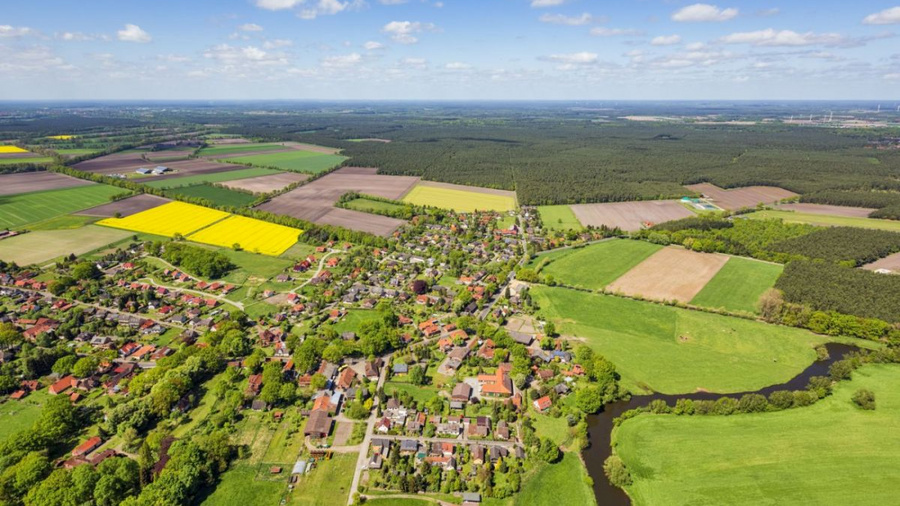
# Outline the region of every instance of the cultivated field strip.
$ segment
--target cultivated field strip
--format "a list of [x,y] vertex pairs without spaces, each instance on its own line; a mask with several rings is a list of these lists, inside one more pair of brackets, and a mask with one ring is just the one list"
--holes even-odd
[[700,183],[702,184],[689,185],[685,187],[711,199],[712,203],[723,209],[732,210],[755,207],[759,203],[768,204],[799,196],[795,193],[778,187],[762,186],[751,186],[726,190],[710,183]]
[[243,250],[277,257],[297,242],[302,230],[249,218],[234,215],[219,221],[188,236],[187,240],[224,247],[232,247],[238,243]]
[[130,216],[163,205],[172,201],[166,198],[148,194],[141,194],[135,196],[87,209],[75,214],[86,216],[94,216],[108,218],[114,217],[118,214],[122,217]]
[[278,190],[295,183],[307,180],[310,176],[306,174],[290,172],[276,174],[256,177],[236,180],[220,183],[224,186],[229,188],[250,191],[254,193],[267,193]]
[[776,206],[777,210],[792,211],[812,214],[860,218],[866,218],[878,209],[821,204],[801,203],[793,203],[791,204],[784,204]]
[[28,172],[0,175],[0,196],[51,190],[90,185],[95,183],[84,180],[53,172],[45,171]]
[[110,218],[99,221],[99,225],[168,237],[173,237],[177,234],[187,236],[196,231],[228,217],[229,213],[181,202],[171,202],[124,218]]
[[578,220],[585,226],[619,228],[625,231],[638,231],[647,224],[654,225],[693,216],[692,212],[677,201],[671,200],[662,200],[660,201],[641,201],[572,205],[571,208]]
[[460,212],[473,212],[477,210],[510,211],[516,208],[516,192],[443,183],[420,182],[403,197],[403,201],[413,204],[451,209]]
[[728,261],[729,257],[724,255],[699,253],[678,247],[670,246],[657,252],[617,279],[606,287],[609,291],[657,300],[668,301],[690,302],[720,270]]

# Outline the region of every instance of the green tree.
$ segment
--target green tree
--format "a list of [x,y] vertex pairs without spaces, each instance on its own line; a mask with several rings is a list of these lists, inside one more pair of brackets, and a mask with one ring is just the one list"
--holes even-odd
[[860,408],[866,410],[874,410],[876,406],[875,401],[875,394],[871,390],[865,389],[858,389],[852,396],[852,401]]

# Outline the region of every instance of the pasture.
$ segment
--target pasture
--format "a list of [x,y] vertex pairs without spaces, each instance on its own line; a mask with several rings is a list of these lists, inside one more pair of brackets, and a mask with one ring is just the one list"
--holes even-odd
[[547,253],[533,260],[531,266],[535,267],[545,264],[541,270],[541,274],[553,277],[557,282],[572,286],[594,290],[602,289],[606,286],[661,249],[662,247],[648,242],[617,239],[612,239],[584,247]]
[[649,226],[693,216],[695,214],[675,200],[658,200],[654,201],[617,202],[593,204],[579,204],[570,206],[573,212],[582,225],[586,226],[618,228],[625,231],[636,231]]
[[251,152],[280,151],[289,150],[289,147],[279,143],[243,143],[239,144],[222,144],[211,147],[204,148],[199,152],[199,156],[211,157],[218,156],[226,156]]
[[229,158],[229,161],[239,163],[259,166],[274,167],[279,169],[316,174],[332,168],[342,163],[348,157],[309,151],[293,150],[291,151]]
[[168,189],[210,183],[215,183],[234,180],[276,174],[280,172],[274,170],[262,168],[247,168],[241,169],[234,165],[230,165],[229,170],[210,173],[206,173],[168,179],[155,179],[152,181],[142,183],[155,188]]
[[185,237],[198,230],[229,217],[228,213],[191,204],[179,202],[172,202],[135,214],[121,218],[107,218],[96,223],[99,225],[168,237],[174,237],[177,233]]
[[0,261],[13,262],[21,266],[45,262],[69,254],[81,255],[123,240],[131,236],[129,232],[90,225],[82,228],[34,231],[0,241]]
[[205,199],[216,205],[230,206],[235,207],[243,207],[248,205],[255,201],[256,197],[251,194],[236,191],[207,184],[202,184],[178,188],[167,191],[167,195],[180,195],[189,197]]
[[273,256],[280,255],[297,242],[302,230],[240,216],[231,216],[187,236],[188,240],[229,248],[236,244],[246,251]]
[[405,195],[402,200],[415,205],[435,207],[454,210],[458,212],[491,211],[498,211],[503,212],[515,209],[516,205],[515,192],[443,183],[420,182]]
[[580,230],[584,228],[569,205],[550,205],[548,206],[539,206],[537,209],[545,229],[561,231],[572,230]]
[[593,491],[587,480],[588,476],[585,468],[577,454],[566,452],[560,461],[554,464],[538,464],[538,468],[531,474],[522,478],[522,487],[519,493],[508,499],[500,500],[489,498],[484,498],[482,503],[486,506],[523,506],[568,505],[591,506],[597,504]]
[[655,300],[687,302],[694,298],[728,261],[729,257],[718,254],[699,253],[676,246],[669,246],[658,251],[607,286],[607,291]]
[[751,313],[757,313],[757,303],[760,297],[765,291],[774,286],[775,282],[783,271],[783,266],[739,257],[732,257],[689,303],[702,307],[719,308],[731,311],[741,311]]
[[376,212],[390,212],[403,210],[404,206],[396,204],[363,198],[358,198],[346,203],[346,206],[352,210],[369,213]]
[[846,226],[900,232],[900,221],[880,219],[865,218],[831,215],[803,212],[776,210],[764,210],[747,214],[746,217],[752,219],[780,219],[788,223],[798,223],[822,226]]
[[43,221],[61,215],[67,214],[107,202],[114,196],[127,192],[123,189],[106,185],[93,184],[57,190],[44,191],[0,197],[0,228],[20,228],[28,224]]
[[736,188],[726,190],[715,185],[707,183],[689,185],[684,187],[710,199],[712,203],[723,209],[732,210],[755,207],[759,204],[771,204],[786,199],[797,197],[796,193],[778,187],[764,186],[752,186]]
[[799,329],[765,324],[760,322],[605,295],[587,293],[569,289],[533,286],[530,293],[540,309],[538,315],[555,323],[560,334],[586,344],[612,361],[621,375],[624,386],[633,392],[653,391],[670,394],[688,393],[702,390],[719,393],[728,393],[755,390],[792,379],[816,359],[815,346],[840,339],[821,336]]
[[[895,478],[900,461],[900,367],[893,365],[868,365],[854,372],[852,381],[841,382],[830,396],[811,406],[770,413],[711,416],[642,415],[624,422],[612,433],[616,451],[631,472],[634,482],[627,490],[635,505],[719,504],[742,505],[778,504],[783,505],[832,504],[878,505],[895,503],[900,493],[900,483]],[[876,410],[861,411],[851,401],[852,394],[861,387],[875,392]]]
[[45,389],[32,393],[20,401],[8,400],[0,405],[0,443],[5,442],[7,438],[23,430],[30,428],[40,416],[42,409],[44,403],[49,399],[49,395]]

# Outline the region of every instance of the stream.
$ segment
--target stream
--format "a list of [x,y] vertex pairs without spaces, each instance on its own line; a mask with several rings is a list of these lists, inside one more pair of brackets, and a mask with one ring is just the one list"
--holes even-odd
[[629,399],[607,404],[602,412],[588,417],[588,434],[590,445],[584,451],[582,456],[593,482],[593,489],[599,506],[627,506],[631,504],[630,499],[624,491],[610,484],[603,471],[603,463],[611,454],[611,435],[613,428],[613,420],[629,410],[644,406],[657,399],[663,400],[670,406],[674,406],[677,399],[682,398],[696,400],[715,400],[725,396],[737,398],[749,393],[756,393],[766,396],[777,390],[804,390],[812,376],[827,376],[830,365],[844,357],[848,353],[860,349],[853,346],[835,343],[829,343],[825,345],[829,353],[828,360],[814,362],[801,373],[786,383],[766,387],[756,391],[729,394],[699,393],[669,395],[659,394],[633,396]]

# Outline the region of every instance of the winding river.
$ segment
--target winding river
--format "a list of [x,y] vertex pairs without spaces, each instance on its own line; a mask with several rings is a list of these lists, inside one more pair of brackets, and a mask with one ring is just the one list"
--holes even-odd
[[655,394],[651,395],[633,396],[628,400],[620,401],[606,405],[603,412],[588,417],[588,431],[590,446],[583,452],[582,456],[593,482],[594,493],[600,506],[627,506],[631,504],[630,499],[624,491],[610,484],[603,471],[603,463],[611,455],[611,435],[613,428],[613,420],[628,410],[644,406],[657,399],[661,399],[672,407],[679,398],[698,400],[715,400],[725,396],[737,398],[749,393],[757,393],[766,396],[777,390],[804,390],[812,376],[827,376],[830,365],[852,351],[858,351],[858,347],[830,342],[825,346],[830,354],[827,360],[815,362],[797,376],[785,383],[771,386],[755,391],[730,394],[700,393],[673,395]]

